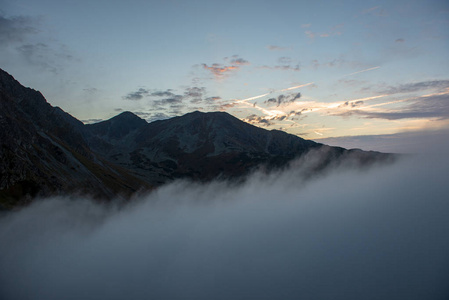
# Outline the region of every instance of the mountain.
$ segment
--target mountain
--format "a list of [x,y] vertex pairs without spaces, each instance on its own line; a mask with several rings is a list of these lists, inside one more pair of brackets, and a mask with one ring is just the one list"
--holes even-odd
[[269,131],[246,123],[224,112],[203,113],[198,111],[174,118],[149,123],[128,111],[102,122],[86,125],[59,108],[51,106],[39,92],[23,86],[7,73],[0,69],[0,207],[8,208],[27,203],[35,198],[55,195],[86,194],[99,199],[128,198],[137,192],[150,190],[165,183],[181,178],[204,181],[220,178],[230,179],[241,178],[257,168],[263,167],[267,170],[283,167],[290,161],[313,149],[326,148],[325,155],[316,168],[324,167],[349,153],[356,153],[360,162],[368,162],[389,157],[380,153],[359,151],[327,146],[276,130]]
[[[270,167],[282,165],[297,156],[313,148],[321,146],[321,144],[299,138],[281,131],[268,131],[248,124],[224,112],[216,112],[204,113],[196,111],[179,117],[144,124],[129,113],[124,113],[110,120],[86,126],[91,135],[88,140],[93,150],[103,155],[113,162],[123,167],[134,171],[137,176],[151,180],[159,184],[178,178],[184,177],[201,180],[209,180],[219,176],[227,178],[243,175],[259,165],[264,164]],[[112,130],[118,124],[125,129],[118,133],[116,129]]]
[[11,76],[0,69],[0,205],[7,208],[26,203],[37,197],[71,193],[87,194],[100,199],[107,199],[115,197],[127,197],[139,190],[151,188],[150,184],[132,175],[126,170],[109,162],[91,150],[84,137],[84,124],[63,111],[59,108],[51,106],[39,92],[22,86]]

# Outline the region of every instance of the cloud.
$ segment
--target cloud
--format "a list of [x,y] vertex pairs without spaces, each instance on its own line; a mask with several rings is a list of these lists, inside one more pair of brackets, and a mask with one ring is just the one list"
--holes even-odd
[[97,93],[98,91],[98,89],[93,87],[89,87],[82,90],[88,94],[92,95]]
[[283,70],[285,71],[289,70],[294,71],[300,71],[300,64],[294,64],[292,59],[290,57],[282,56],[284,57],[279,57],[277,61],[277,65],[272,66],[264,65],[258,68],[261,68],[259,69],[279,70]]
[[146,119],[148,122],[152,122],[158,120],[162,120],[170,118],[170,116],[164,113],[159,112],[157,113],[148,114],[146,118]]
[[57,74],[59,67],[57,66],[48,59],[48,55],[51,51],[47,44],[41,43],[35,44],[26,44],[16,47],[17,52],[21,54],[25,59],[28,63],[39,67],[44,70],[50,71],[51,72]]
[[148,89],[140,88],[137,91],[133,92],[130,93],[123,97],[123,99],[130,100],[140,100],[144,97],[149,95],[150,91]]
[[239,67],[237,66],[224,66],[220,64],[216,63],[215,63],[210,66],[209,66],[206,64],[202,64],[203,68],[211,72],[215,77],[220,78],[225,77],[223,76],[228,75],[233,72],[239,69]]
[[172,89],[168,89],[164,91],[155,91],[150,94],[151,96],[158,97],[169,97],[174,96],[174,93],[172,93]]
[[278,106],[284,103],[290,103],[300,99],[301,95],[301,93],[297,93],[293,94],[287,95],[282,94],[280,95],[276,98],[269,98],[269,99],[264,102],[266,103],[274,103]]
[[222,79],[234,73],[239,70],[241,66],[249,65],[251,63],[250,62],[242,58],[241,58],[237,55],[233,55],[230,59],[227,57],[224,58],[225,61],[229,61],[229,65],[225,65],[218,63],[214,63],[211,65],[204,64],[206,63],[201,64],[202,68],[209,71],[213,74],[216,79]]
[[292,63],[292,59],[289,57],[284,57],[286,56],[278,58],[278,63],[282,65],[288,65]]
[[80,120],[85,124],[91,124],[98,123],[102,121],[103,121],[103,119],[99,119],[93,118],[95,119],[90,119]]
[[380,6],[377,6],[373,7],[366,9],[362,11],[362,15],[370,14],[368,15],[370,15],[383,17],[388,16],[387,12]]
[[402,38],[399,38],[394,41],[397,43],[402,43],[406,41]]
[[184,95],[186,98],[190,98],[190,101],[193,103],[197,103],[202,101],[205,93],[206,93],[206,88],[204,87],[189,87],[185,89]]
[[345,24],[341,23],[330,28],[327,32],[323,32],[319,33],[320,32],[314,32],[310,30],[307,30],[304,32],[308,38],[313,39],[316,37],[326,38],[336,36],[342,35],[342,30]]
[[293,48],[289,47],[284,47],[273,45],[268,45],[267,48],[268,49],[271,51],[281,51],[290,50]]
[[31,34],[32,36],[40,32],[37,28],[38,23],[36,19],[30,17],[22,16],[10,17],[6,17],[0,13],[0,47],[5,47],[12,44],[23,43]]
[[77,60],[71,53],[70,49],[66,46],[60,43],[53,37],[44,37],[40,28],[40,20],[35,18],[24,16],[6,17],[0,13],[0,51],[7,51],[2,54],[0,52],[0,56],[8,57],[14,51],[22,57],[16,62],[21,65],[24,62],[29,66],[37,67],[41,71],[48,71],[55,74],[59,74],[67,62],[71,62]]
[[449,171],[447,160],[438,160],[431,157],[415,157],[392,164],[370,168],[338,167],[309,181],[303,180],[307,164],[313,165],[321,160],[320,156],[310,156],[296,162],[287,170],[269,175],[256,174],[240,185],[217,182],[203,185],[179,182],[160,188],[149,195],[140,197],[127,206],[101,205],[75,196],[71,199],[57,198],[42,200],[20,211],[3,213],[0,222],[0,289],[3,300],[20,299],[171,299],[287,299],[341,299],[444,299],[447,295],[449,242],[447,236],[449,203],[447,197],[449,190],[446,178]]
[[385,94],[389,94],[408,93],[426,90],[431,89],[440,89],[449,88],[449,80],[433,80],[431,81],[426,81],[404,84],[402,84],[398,86],[390,86],[384,90],[383,90],[378,93]]
[[[152,104],[158,109],[165,109],[169,108],[171,110],[166,112],[173,115],[177,115],[181,113],[181,108],[185,106],[185,104],[180,104],[189,96],[184,94],[175,94],[172,89],[168,89],[164,91],[155,91],[150,94],[152,100]],[[153,98],[156,97],[156,99]]]
[[362,106],[364,103],[364,101],[347,101],[337,107],[341,108],[346,107],[354,108],[360,106]]
[[206,101],[210,102],[214,102],[217,101],[222,100],[222,98],[218,96],[213,96],[215,97],[210,97],[206,98]]
[[275,70],[292,71],[300,71],[300,65],[298,64],[294,65],[281,65],[269,66],[265,65],[258,68],[264,69]]
[[361,110],[357,109],[348,111],[341,113],[332,114],[330,115],[342,116],[346,117],[355,115],[370,119],[377,119],[394,120],[414,118],[419,119],[438,118],[445,119],[449,119],[449,93],[444,94],[425,96],[414,98],[404,101],[405,105],[399,109],[367,110]]
[[343,147],[348,149],[353,148],[357,148],[365,150],[381,151],[387,153],[400,153],[415,154],[438,155],[445,155],[447,150],[449,147],[449,129],[442,129],[440,130],[427,130],[402,132],[394,134],[372,135],[345,136],[320,139],[315,139],[315,141],[329,145]]
[[56,50],[47,44],[43,43],[35,43],[33,44],[24,44],[16,47],[15,49],[24,59],[28,64],[38,67],[42,70],[51,72],[58,75],[63,68],[64,63],[76,60],[67,48],[68,47],[60,46],[60,49]]
[[248,123],[251,124],[255,124],[265,126],[269,126],[274,124],[268,118],[264,116],[260,116],[253,114],[252,114],[243,119],[243,121]]
[[236,65],[248,65],[250,64],[249,61],[246,60],[242,58],[233,58],[230,62],[231,64]]

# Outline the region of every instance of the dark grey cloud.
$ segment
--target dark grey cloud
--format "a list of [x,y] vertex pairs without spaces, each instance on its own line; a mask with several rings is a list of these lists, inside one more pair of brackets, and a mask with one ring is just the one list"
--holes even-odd
[[291,169],[269,175],[257,174],[238,186],[220,182],[202,185],[179,182],[162,187],[148,196],[135,199],[133,204],[121,208],[97,204],[85,199],[47,198],[17,212],[2,213],[0,220],[0,291],[3,300],[22,299],[111,299],[217,299],[304,299],[313,300],[334,298],[347,300],[372,299],[446,299],[448,294],[449,266],[448,214],[449,210],[447,176],[449,169],[447,158],[417,157],[369,169],[336,167],[328,173],[309,181],[302,180],[304,172],[322,159],[319,152],[292,163]]
[[157,100],[153,100],[153,103],[156,105],[164,106],[165,105],[172,105],[182,103],[183,99],[184,99],[183,95],[174,95],[168,98],[165,98]]
[[401,38],[399,38],[394,41],[397,43],[401,43],[405,42],[405,39]]
[[269,98],[269,99],[264,102],[266,103],[276,103],[277,105],[278,106],[284,103],[290,103],[300,99],[301,95],[301,93],[296,93],[294,94],[286,95],[282,94],[280,95],[276,98]]
[[140,100],[144,97],[149,95],[150,94],[150,90],[143,88],[139,88],[137,91],[133,92],[130,93],[123,97],[123,99],[130,100]]
[[189,99],[191,103],[197,103],[202,101],[204,96],[206,93],[206,88],[202,87],[189,87],[185,89],[184,96],[185,97]]
[[270,116],[271,117],[264,116],[259,116],[255,114],[250,115],[242,120],[246,122],[252,124],[266,126],[270,126],[275,125],[275,121],[282,121],[290,119],[291,120],[297,120],[296,116],[300,116],[301,115],[301,111],[292,111],[288,114],[284,115]]
[[198,103],[202,101],[204,97],[207,92],[205,87],[199,87],[193,86],[195,87],[189,87],[185,88],[183,94],[178,94],[174,93],[172,89],[170,89],[163,91],[155,91],[150,94],[151,97],[155,97],[159,99],[152,100],[155,105],[161,105],[161,106],[169,104],[179,104],[186,100],[187,100],[191,103]]
[[360,106],[362,106],[364,103],[364,101],[360,101],[360,100],[358,101],[350,101],[352,102],[348,101],[344,102],[345,103],[339,106],[340,107],[349,107],[354,108]]
[[176,94],[172,93],[172,89],[168,89],[164,91],[156,91],[151,93],[150,95],[156,97],[170,97],[175,95]]
[[440,89],[449,88],[449,80],[432,80],[430,81],[426,81],[411,83],[403,84],[396,86],[390,86],[383,90],[378,93],[385,94],[390,94],[407,93],[421,91],[431,89]]
[[231,64],[236,65],[248,65],[250,64],[249,61],[242,58],[233,58],[230,62]]
[[265,117],[264,116],[260,116],[253,114],[252,114],[243,119],[243,121],[244,121],[251,124],[256,124],[260,125],[267,126],[273,125],[273,123]]

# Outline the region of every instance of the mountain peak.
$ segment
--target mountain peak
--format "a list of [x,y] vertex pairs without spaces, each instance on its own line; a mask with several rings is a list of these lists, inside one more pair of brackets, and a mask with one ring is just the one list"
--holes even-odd
[[146,121],[135,114],[129,111],[125,111],[110,119],[123,120],[137,120]]
[[86,125],[86,128],[92,133],[98,136],[101,136],[107,140],[117,140],[122,138],[127,135],[131,132],[148,124],[145,120],[139,117],[133,113],[128,111],[125,111],[114,117],[108,120],[103,121],[98,123]]

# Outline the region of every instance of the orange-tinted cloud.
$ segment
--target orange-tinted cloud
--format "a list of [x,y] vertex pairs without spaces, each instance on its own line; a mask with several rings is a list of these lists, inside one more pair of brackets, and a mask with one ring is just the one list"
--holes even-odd
[[223,66],[220,64],[215,63],[210,66],[209,66],[206,64],[202,64],[203,68],[210,71],[212,74],[218,78],[220,78],[234,71],[239,69],[239,67],[237,66]]

